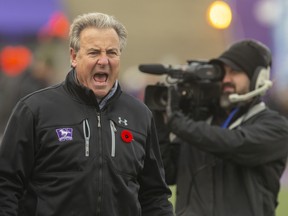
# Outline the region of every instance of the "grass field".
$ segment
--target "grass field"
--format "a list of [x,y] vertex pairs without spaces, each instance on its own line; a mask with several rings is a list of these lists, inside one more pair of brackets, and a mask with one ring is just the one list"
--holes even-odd
[[[276,216],[287,216],[288,212],[288,188],[284,187],[283,187],[280,192],[279,197],[279,204],[276,210]],[[174,206],[175,205],[175,201],[176,197],[175,196],[176,188],[177,187],[174,186],[170,187],[172,192],[172,198],[171,196],[170,200]]]
[[287,216],[288,212],[288,188],[282,188],[279,195],[279,205],[277,209],[276,210],[276,216]]

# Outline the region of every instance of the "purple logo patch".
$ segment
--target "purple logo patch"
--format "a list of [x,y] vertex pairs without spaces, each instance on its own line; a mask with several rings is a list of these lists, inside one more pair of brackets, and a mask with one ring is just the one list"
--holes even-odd
[[71,128],[59,128],[61,129],[56,129],[56,132],[58,136],[59,141],[61,142],[65,141],[69,141],[72,140],[72,135],[73,129]]

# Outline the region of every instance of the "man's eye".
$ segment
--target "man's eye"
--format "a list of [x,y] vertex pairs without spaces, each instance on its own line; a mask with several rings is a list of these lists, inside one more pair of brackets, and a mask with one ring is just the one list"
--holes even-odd
[[92,51],[88,53],[90,54],[88,55],[95,55],[93,56],[97,55],[100,55],[101,52],[99,51]]
[[117,51],[115,50],[109,50],[105,53],[107,53],[107,56],[111,57],[115,57],[119,55]]
[[100,50],[90,50],[92,51],[88,52],[88,56],[89,55],[93,57],[97,57],[100,56],[102,52],[106,53],[106,56],[110,58],[115,58],[119,56],[119,52],[118,51],[113,49],[113,50],[102,51]]

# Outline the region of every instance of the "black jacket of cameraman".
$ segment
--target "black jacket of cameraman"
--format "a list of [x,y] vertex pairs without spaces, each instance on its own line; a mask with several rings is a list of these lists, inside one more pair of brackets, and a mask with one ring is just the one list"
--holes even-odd
[[276,112],[268,109],[262,101],[252,106],[240,109],[226,128],[221,128],[217,120],[209,118],[204,121],[195,121],[179,112],[174,112],[168,123],[172,132],[177,136],[171,144],[168,138],[168,132],[158,119],[158,129],[167,182],[171,185],[177,184],[177,191],[176,212],[177,216],[270,216],[275,215],[275,209],[277,205],[277,196],[280,188],[279,180],[285,168],[288,149],[288,130],[287,121]]

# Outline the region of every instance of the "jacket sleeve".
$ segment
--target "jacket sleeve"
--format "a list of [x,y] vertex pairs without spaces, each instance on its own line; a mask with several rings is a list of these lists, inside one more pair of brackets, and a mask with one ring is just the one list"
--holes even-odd
[[174,142],[177,141],[181,141],[178,139],[174,139],[172,143],[170,136],[170,131],[167,125],[164,120],[164,117],[163,112],[159,111],[154,111],[153,114],[155,121],[160,148],[160,150],[164,166],[165,172],[165,180],[168,185],[175,185],[176,183],[177,170],[178,164],[178,160],[180,149],[180,142]]
[[287,157],[288,151],[288,125],[286,119],[275,112],[269,110],[265,110],[249,119],[239,127],[233,130],[225,129],[218,126],[212,126],[203,121],[195,121],[185,116],[179,112],[175,113],[169,121],[169,125],[172,131],[181,139],[203,151],[215,154],[220,157],[234,161],[236,163],[249,166],[255,166]]
[[165,182],[165,177],[163,165],[160,153],[154,120],[152,118],[151,123],[151,127],[149,130],[146,142],[146,155],[144,163],[144,167],[142,172],[139,177],[140,188],[139,193],[139,200],[141,204],[143,216],[173,216],[173,209],[172,205],[168,199],[171,195],[171,191]]
[[14,109],[11,115],[6,128],[0,148],[0,216],[5,215],[17,215],[19,200],[23,194],[24,188],[26,187],[29,176],[32,170],[34,154],[33,139],[33,117],[30,111],[24,103],[19,102]]

